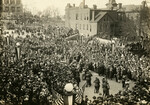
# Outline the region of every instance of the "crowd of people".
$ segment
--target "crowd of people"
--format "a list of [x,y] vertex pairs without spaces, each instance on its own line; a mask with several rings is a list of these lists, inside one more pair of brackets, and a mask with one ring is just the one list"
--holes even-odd
[[92,56],[92,54],[96,57],[90,57],[94,60],[90,60],[93,62],[90,62],[89,67],[89,69],[96,72],[100,75],[104,75],[108,78],[112,79],[115,78],[117,83],[118,82],[124,77],[127,77],[128,79],[136,81],[139,80],[149,78],[150,61],[149,58],[142,56],[143,57],[138,57],[138,55],[134,55],[130,52],[128,51],[124,48],[120,48],[116,47],[114,51],[112,49],[111,45],[106,45],[95,42],[93,42],[93,43],[88,46],[90,46],[88,51]]
[[[75,85],[79,86],[80,81],[80,73],[85,71],[85,76],[82,78],[86,80],[86,87],[91,86],[91,79],[92,75],[89,70],[91,70],[97,73],[101,76],[104,76],[103,85],[103,95],[99,97],[93,97],[94,101],[92,102],[86,97],[81,104],[90,105],[106,104],[121,103],[119,104],[139,102],[142,100],[149,102],[150,97],[149,82],[149,68],[150,63],[149,59],[144,56],[140,58],[136,55],[134,55],[125,49],[116,47],[114,52],[111,44],[105,45],[95,41],[91,43],[84,41],[80,44],[72,41],[69,42],[65,40],[66,35],[70,35],[71,31],[67,32],[64,28],[60,28],[56,27],[48,27],[47,30],[42,28],[35,30],[23,28],[10,33],[9,39],[9,43],[4,41],[3,46],[3,52],[0,58],[1,59],[0,66],[0,99],[8,103],[11,103],[15,105],[20,104],[47,104],[51,105],[53,101],[52,89],[63,95],[64,93],[64,87],[66,83],[71,83]],[[113,96],[108,93],[110,88],[107,79],[111,79],[115,78],[116,82],[122,82],[124,84],[128,79],[133,80],[137,83],[134,88],[134,91],[129,90],[125,90]],[[99,93],[99,86],[100,82],[97,78],[95,81],[95,93]],[[17,41],[19,43],[20,53],[19,58],[16,57],[16,50],[15,50]],[[12,37],[17,34],[16,38]],[[144,95],[146,97],[139,97]],[[27,37],[21,37],[25,35]]]
[[124,89],[124,90],[118,92],[117,94],[113,95],[107,95],[105,96],[100,93],[98,97],[94,96],[93,95],[93,100],[91,100],[87,97],[89,96],[85,96],[84,98],[84,102],[83,100],[82,105],[149,105],[150,100],[149,97],[150,99],[150,94],[149,94],[150,92],[149,92],[150,90],[149,88],[150,82],[146,81],[141,81],[143,82],[137,82],[133,88],[133,90]]
[[[59,46],[63,44],[64,44],[61,38],[56,38],[56,36],[54,41],[52,37],[46,37],[45,40],[43,38],[40,33],[34,32],[27,31],[23,29],[21,30],[17,30],[9,34],[20,36],[19,37],[13,38],[13,36],[8,36],[10,40],[9,41],[9,45],[8,43],[4,43],[4,51],[1,57],[0,68],[0,74],[1,72],[0,79],[0,89],[1,87],[0,95],[1,99],[5,100],[5,102],[10,102],[14,104],[15,105],[22,103],[24,104],[24,101],[28,101],[30,104],[47,103],[51,102],[52,100],[51,94],[52,95],[51,89],[57,90],[58,93],[63,94],[64,90],[64,87],[66,83],[71,83],[79,85],[80,80],[79,73],[73,65],[68,66],[66,63],[60,62],[61,59],[63,59],[63,56],[57,56],[63,53],[63,50],[64,46]],[[20,47],[21,53],[19,59],[15,56],[18,56],[15,51],[16,45],[17,42],[21,43],[19,47]],[[21,35],[24,35],[27,34],[25,38],[21,37]]]

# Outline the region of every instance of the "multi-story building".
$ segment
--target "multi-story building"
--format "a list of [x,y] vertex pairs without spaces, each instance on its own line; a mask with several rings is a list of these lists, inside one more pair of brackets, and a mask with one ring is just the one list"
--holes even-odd
[[21,13],[22,15],[23,8],[21,0],[0,0],[0,14],[1,12],[0,16],[2,20],[9,20],[7,19],[11,20],[15,20]]
[[[87,35],[95,35],[100,33],[105,34],[110,34],[108,35],[113,36],[115,33],[117,29],[117,24],[121,17],[125,16],[121,14],[123,14],[123,12],[118,12],[118,9],[123,6],[120,6],[123,4],[119,4],[119,8],[117,5],[118,5],[115,0],[109,0],[109,3],[106,4],[107,8],[105,9],[98,9],[96,5],[93,5],[93,8],[89,8],[86,4],[85,6],[85,0],[83,0],[83,2],[78,6],[80,7],[76,7],[74,3],[72,7],[70,4],[67,4],[65,11],[65,26],[74,29],[78,29],[80,33],[80,34]],[[120,15],[117,14],[120,13]]]

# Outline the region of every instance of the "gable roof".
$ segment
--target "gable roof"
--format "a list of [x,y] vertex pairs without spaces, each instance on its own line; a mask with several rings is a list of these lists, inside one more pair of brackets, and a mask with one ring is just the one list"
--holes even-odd
[[117,12],[109,12],[108,14],[111,19],[116,22],[117,20]]
[[108,12],[99,12],[95,17],[95,21],[93,22],[97,22],[103,18],[107,13]]
[[116,22],[117,20],[116,16],[117,14],[113,12],[99,12],[95,17],[95,18],[94,22],[98,22],[99,21],[106,15],[108,15],[112,20]]

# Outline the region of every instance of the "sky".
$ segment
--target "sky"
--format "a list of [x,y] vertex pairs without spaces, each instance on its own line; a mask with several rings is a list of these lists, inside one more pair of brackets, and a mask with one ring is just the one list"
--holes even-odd
[[[72,4],[70,5],[75,4],[77,6],[79,6],[82,1],[83,0],[22,0],[22,2],[24,6],[25,7],[32,11],[33,12],[40,11],[38,10],[42,11],[48,7],[58,8],[59,11],[61,15],[64,15],[65,13],[65,7],[67,4],[68,3]],[[106,6],[105,4],[110,0],[85,0],[85,4],[89,6],[90,7],[92,7],[93,4],[96,4],[98,8],[105,8]],[[144,0],[116,0],[117,3],[122,3],[124,5],[133,4],[137,5],[142,4],[140,3]]]

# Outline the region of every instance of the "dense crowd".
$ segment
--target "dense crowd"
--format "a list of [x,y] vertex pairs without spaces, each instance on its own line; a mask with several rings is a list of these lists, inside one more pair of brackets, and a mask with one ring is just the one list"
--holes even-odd
[[[114,53],[112,53],[112,49],[111,45],[107,45],[96,43],[98,42],[94,42],[90,45],[89,45],[90,47],[88,51],[90,53],[94,55],[96,57],[92,57],[93,61],[89,63],[89,69],[98,73],[100,74],[98,75],[106,75],[106,77],[111,79],[115,77],[117,82],[123,78],[124,76],[131,80],[137,81],[138,80],[149,78],[150,74],[149,75],[150,63],[150,59],[144,56],[140,57],[137,56],[139,55],[134,55],[130,52],[128,51],[124,48],[115,48]],[[94,46],[96,47],[93,47]],[[100,57],[97,57],[98,56]]]
[[[5,45],[3,54],[1,57],[1,67],[0,83],[1,92],[0,97],[7,102],[11,102],[15,105],[17,104],[24,103],[24,101],[28,101],[31,104],[45,103],[49,103],[52,99],[51,95],[52,95],[51,89],[58,90],[56,91],[62,94],[63,94],[65,84],[68,83],[79,84],[79,73],[74,66],[70,65],[71,66],[59,61],[64,57],[58,57],[59,54],[63,53],[63,50],[64,46],[59,46],[63,44],[65,44],[61,40],[63,39],[58,38],[54,41],[52,37],[46,38],[45,41],[41,35],[34,32],[32,32],[32,36],[28,35],[24,38],[20,37],[15,38],[15,39],[11,36],[9,37],[10,39],[9,45]],[[20,45],[21,51],[20,59],[16,59],[15,49],[17,41],[18,42],[22,44]],[[31,32],[22,29],[21,31],[17,30],[10,34],[18,35],[27,34],[31,34]]]
[[[47,30],[42,28],[35,30],[23,28],[22,29],[18,29],[11,33],[9,44],[4,42],[4,50],[1,56],[0,69],[0,99],[2,99],[15,105],[20,104],[37,104],[41,103],[52,104],[53,100],[52,91],[51,89],[57,90],[58,93],[63,94],[64,90],[65,83],[71,83],[79,85],[80,79],[80,73],[85,72],[86,85],[89,86],[91,85],[91,74],[89,70],[96,72],[101,76],[104,76],[103,84],[103,96],[97,97],[93,97],[94,101],[92,102],[89,100],[87,95],[82,103],[82,104],[89,105],[105,104],[116,103],[124,104],[125,102],[134,104],[134,102],[140,102],[141,100],[150,101],[149,90],[149,67],[150,63],[149,59],[144,56],[140,58],[136,55],[134,55],[125,49],[116,47],[113,54],[112,44],[107,45],[94,41],[92,43],[84,42],[79,44],[75,42],[69,42],[65,40],[65,37],[70,36],[73,30],[68,31],[64,28],[53,27],[49,26]],[[112,79],[115,78],[117,82],[121,82],[124,84],[128,79],[133,80],[137,83],[134,88],[134,91],[129,90],[125,90],[113,96],[109,94],[109,85],[106,79]],[[17,59],[15,50],[17,42],[21,43],[20,47],[21,52],[20,59]],[[98,93],[99,86],[95,86],[95,93]],[[99,84],[98,78],[96,79],[94,84]],[[19,37],[14,38],[13,35],[17,35]],[[22,38],[22,34],[26,36],[25,38]],[[140,97],[144,95],[146,97]]]

